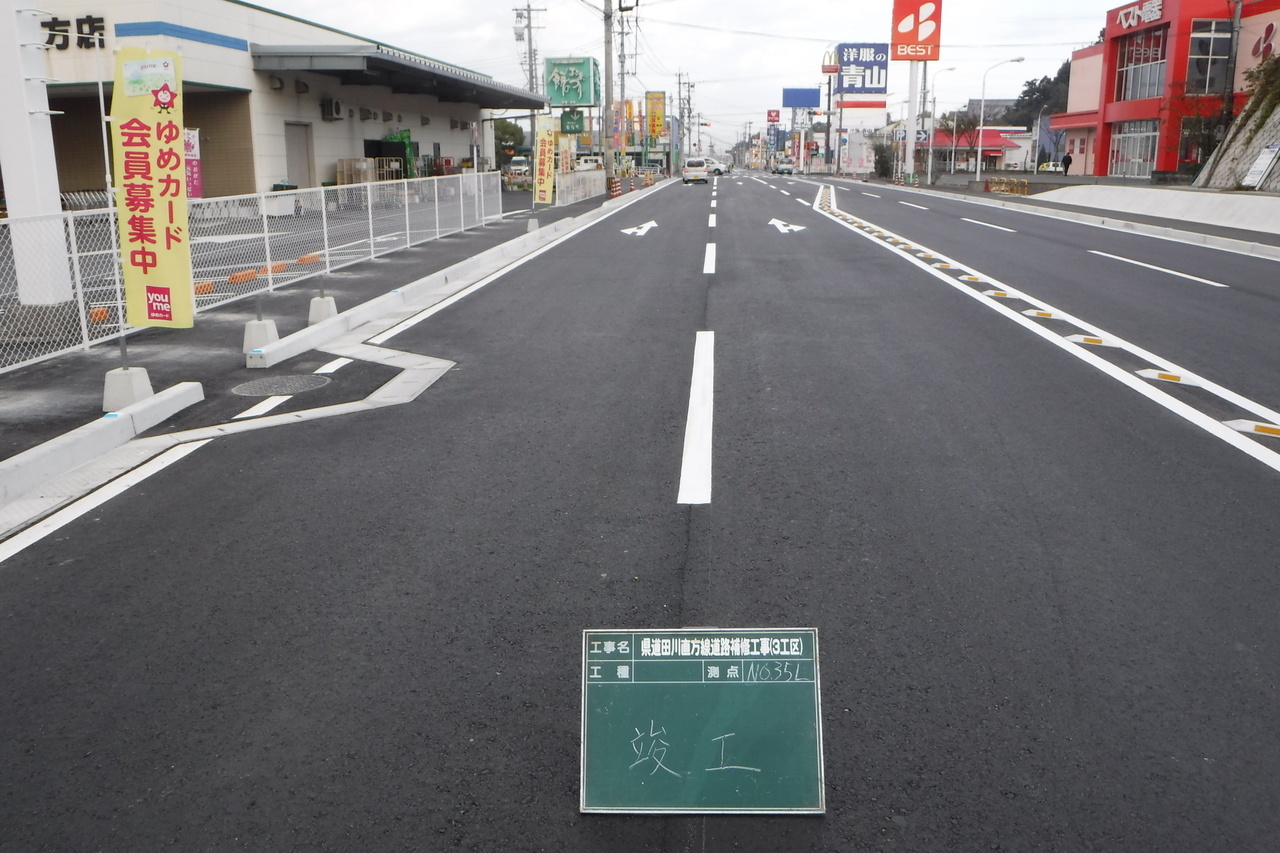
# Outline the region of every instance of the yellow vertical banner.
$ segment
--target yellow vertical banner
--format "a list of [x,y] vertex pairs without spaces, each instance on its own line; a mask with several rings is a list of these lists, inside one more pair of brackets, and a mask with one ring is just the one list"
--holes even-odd
[[115,192],[127,318],[129,325],[189,328],[194,322],[194,300],[189,243],[188,215],[184,153],[182,77],[178,53],[126,46],[118,50],[111,110]]
[[647,135],[655,138],[663,136],[665,124],[665,103],[666,99],[665,92],[655,92],[651,91],[646,93]]
[[555,121],[552,116],[538,116],[536,120],[536,130],[534,142],[535,159],[534,164],[535,172],[534,203],[549,204],[553,202],[556,146]]

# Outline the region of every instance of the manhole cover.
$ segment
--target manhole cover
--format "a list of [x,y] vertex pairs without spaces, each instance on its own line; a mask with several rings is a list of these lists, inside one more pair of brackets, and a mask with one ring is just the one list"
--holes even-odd
[[271,396],[290,395],[320,388],[330,383],[331,379],[325,376],[310,374],[302,375],[271,377],[247,382],[232,388],[232,393],[242,396]]

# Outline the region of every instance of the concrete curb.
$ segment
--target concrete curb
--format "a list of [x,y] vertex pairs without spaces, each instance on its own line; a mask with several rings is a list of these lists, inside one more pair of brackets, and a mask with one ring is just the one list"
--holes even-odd
[[184,382],[167,389],[44,443],[0,462],[0,505],[6,504],[40,487],[70,471],[127,442],[180,411],[204,399],[203,386],[197,382]]

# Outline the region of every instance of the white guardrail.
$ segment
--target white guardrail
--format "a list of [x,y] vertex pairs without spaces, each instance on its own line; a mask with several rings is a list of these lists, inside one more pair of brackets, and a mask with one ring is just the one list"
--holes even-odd
[[[189,233],[197,313],[254,294],[273,290],[310,277],[501,219],[501,175],[491,172],[190,200]],[[123,302],[114,210],[71,210],[55,216],[0,220],[0,373],[127,334],[133,327],[122,326]],[[21,245],[15,257],[15,238]]]

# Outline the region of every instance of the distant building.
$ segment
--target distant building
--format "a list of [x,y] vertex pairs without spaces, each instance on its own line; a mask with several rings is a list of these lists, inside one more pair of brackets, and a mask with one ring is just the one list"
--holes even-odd
[[1227,111],[1236,114],[1244,103],[1245,73],[1280,46],[1280,0],[1252,0],[1241,7],[1242,16],[1239,34],[1234,34],[1231,0],[1134,0],[1108,12],[1102,43],[1073,52],[1067,112],[1052,116],[1052,130],[1065,132],[1065,152],[1073,157],[1072,172],[1101,176],[1149,178],[1156,172],[1196,172],[1216,139],[1220,138]]
[[[985,117],[988,124],[997,123],[1002,119],[1005,112],[1016,104],[1016,99],[998,99],[986,98],[985,103]],[[983,99],[970,99],[965,111],[975,119],[979,118],[983,108]]]

